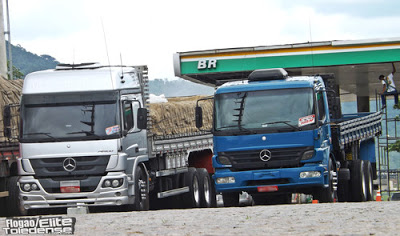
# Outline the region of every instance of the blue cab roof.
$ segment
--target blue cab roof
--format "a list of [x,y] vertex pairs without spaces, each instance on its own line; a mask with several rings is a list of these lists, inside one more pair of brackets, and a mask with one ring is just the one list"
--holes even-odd
[[280,89],[303,88],[313,88],[316,80],[323,83],[321,77],[307,76],[302,76],[298,77],[289,77],[284,80],[279,80],[257,81],[252,81],[250,82],[246,80],[244,81],[230,82],[223,85],[218,88],[215,94],[219,94],[237,92],[254,91],[263,90]]

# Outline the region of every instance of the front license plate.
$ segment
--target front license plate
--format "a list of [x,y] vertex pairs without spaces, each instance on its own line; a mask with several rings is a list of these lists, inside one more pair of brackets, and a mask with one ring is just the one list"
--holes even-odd
[[75,193],[80,192],[80,181],[78,180],[75,180],[71,181],[60,181],[60,189],[61,193]]

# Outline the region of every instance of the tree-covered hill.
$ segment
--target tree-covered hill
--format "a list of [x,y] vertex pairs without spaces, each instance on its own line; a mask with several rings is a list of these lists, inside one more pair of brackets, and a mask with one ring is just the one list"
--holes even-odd
[[[150,93],[157,95],[163,94],[167,97],[183,96],[198,95],[210,95],[213,93],[214,89],[210,87],[194,83],[180,79],[169,80],[167,79],[155,79],[150,81],[149,85],[150,87]],[[52,69],[56,67],[59,62],[53,57],[49,55],[39,55],[32,53],[28,51],[20,45],[15,46],[11,44],[13,66],[23,73],[22,79],[28,74],[32,72],[41,70]],[[8,42],[6,45],[8,46]],[[8,47],[7,50],[8,53]]]
[[157,95],[163,94],[167,97],[183,96],[198,95],[209,95],[213,94],[214,90],[212,87],[205,86],[181,79],[170,80],[166,79],[155,79],[149,81],[149,87],[150,93]]
[[[15,46],[11,44],[12,58],[13,65],[18,69],[25,75],[32,72],[42,70],[55,68],[59,63],[56,59],[49,55],[39,55],[32,53],[28,51],[20,45]],[[6,43],[7,51],[8,54],[8,43]]]

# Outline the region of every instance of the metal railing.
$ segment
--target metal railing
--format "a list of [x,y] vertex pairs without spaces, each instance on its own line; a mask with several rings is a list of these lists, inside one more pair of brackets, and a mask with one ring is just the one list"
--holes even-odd
[[381,192],[386,192],[390,198],[392,192],[399,191],[400,187],[400,170],[396,166],[391,167],[391,163],[398,158],[400,163],[400,153],[394,152],[390,152],[389,149],[390,145],[395,143],[396,141],[400,140],[400,133],[398,132],[400,127],[400,110],[393,109],[389,106],[389,102],[387,102],[386,108],[382,109],[381,97],[379,93],[376,93],[376,109],[382,111],[382,135],[377,138],[378,143],[377,150],[377,170],[379,185]]

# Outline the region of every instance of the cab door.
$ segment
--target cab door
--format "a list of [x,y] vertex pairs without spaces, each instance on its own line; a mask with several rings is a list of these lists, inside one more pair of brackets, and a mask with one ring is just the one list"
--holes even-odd
[[140,109],[144,107],[141,96],[137,94],[133,94],[131,95],[123,95],[121,98],[122,126],[122,131],[123,137],[121,143],[122,149],[129,157],[133,157],[147,154],[147,133],[146,129],[140,128],[138,124],[140,117]]

